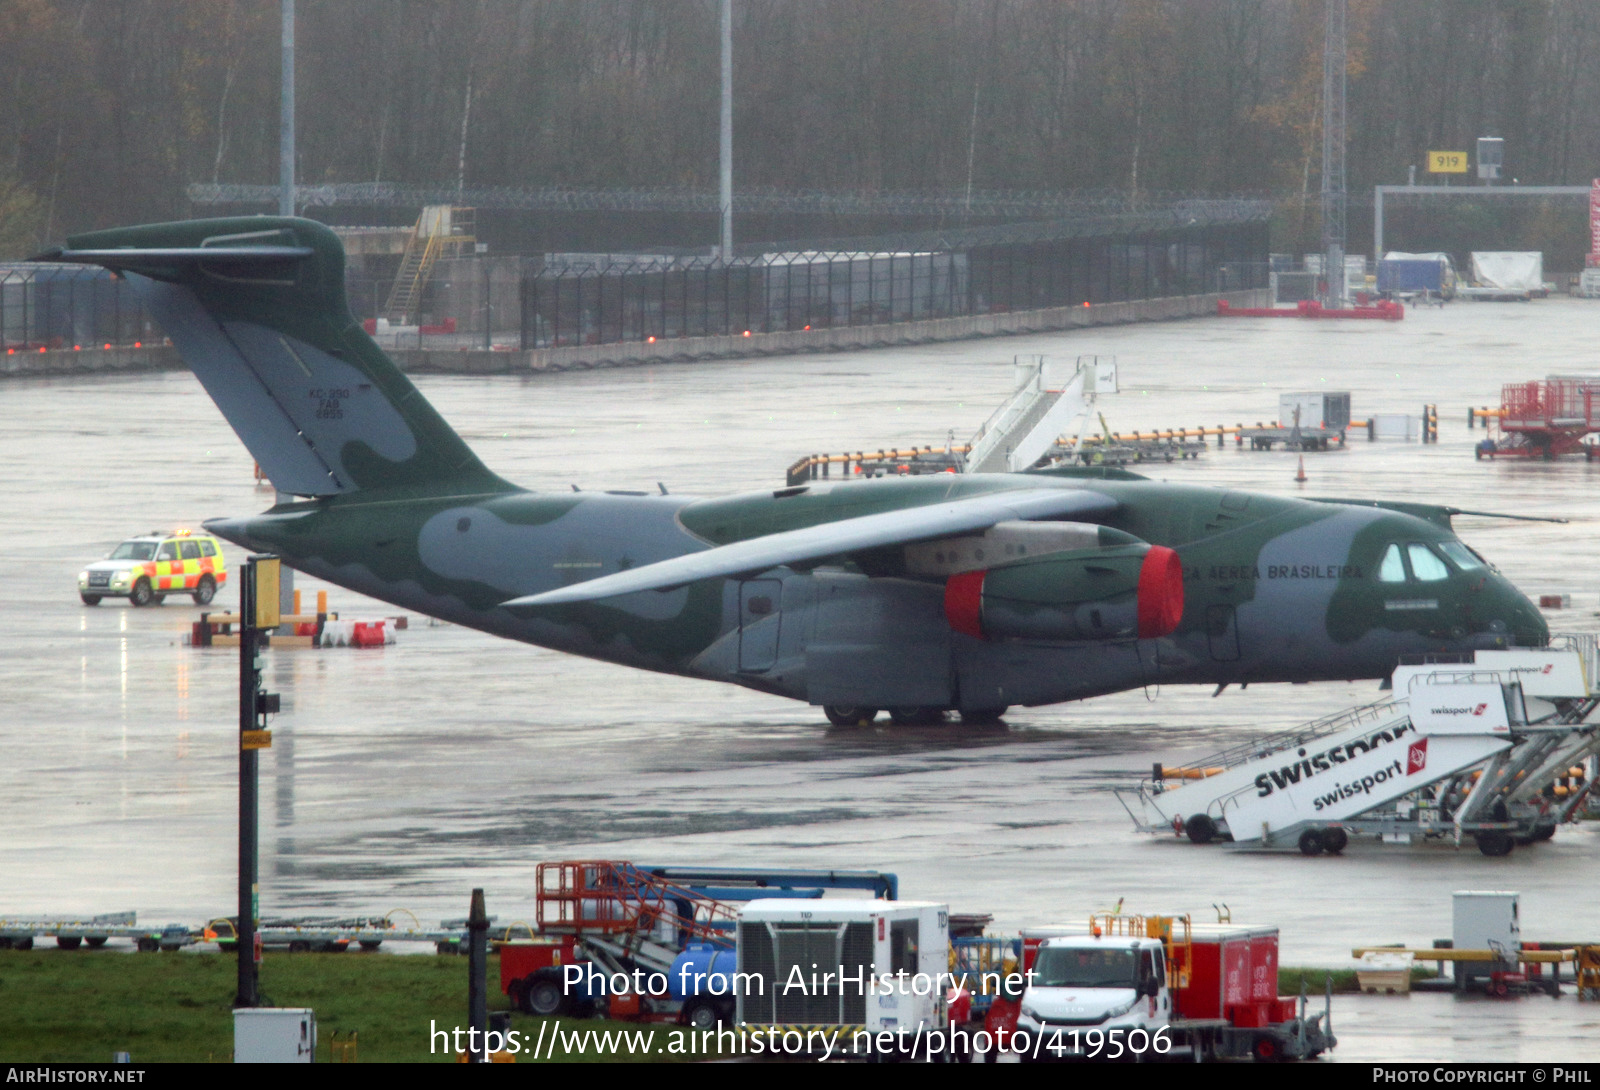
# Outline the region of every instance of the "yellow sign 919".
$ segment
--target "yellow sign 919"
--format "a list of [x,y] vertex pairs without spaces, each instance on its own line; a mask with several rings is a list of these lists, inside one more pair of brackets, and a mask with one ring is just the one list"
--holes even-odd
[[1468,169],[1468,156],[1467,152],[1451,151],[1428,151],[1428,172],[1433,173],[1466,173]]

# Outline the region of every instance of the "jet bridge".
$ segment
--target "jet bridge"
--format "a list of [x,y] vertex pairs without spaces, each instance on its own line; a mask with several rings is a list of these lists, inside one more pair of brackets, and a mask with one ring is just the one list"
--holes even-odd
[[1391,679],[1396,699],[1361,707],[1216,754],[1188,769],[1156,768],[1148,781],[1117,796],[1142,831],[1181,834],[1198,843],[1221,838],[1257,848],[1297,847],[1306,854],[1342,851],[1351,836],[1373,836],[1389,842],[1472,837],[1485,855],[1507,855],[1514,846],[1548,838],[1560,822],[1573,819],[1594,784],[1593,760],[1600,751],[1600,725],[1588,721],[1600,701],[1595,692],[1596,645],[1594,636],[1567,636],[1540,650],[1478,651],[1467,662],[1424,662],[1399,666]]

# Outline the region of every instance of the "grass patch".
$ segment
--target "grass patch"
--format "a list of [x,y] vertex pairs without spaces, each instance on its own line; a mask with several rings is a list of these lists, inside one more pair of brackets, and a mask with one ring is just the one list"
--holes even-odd
[[[232,955],[173,953],[132,954],[109,947],[103,950],[0,951],[0,1062],[109,1062],[116,1051],[128,1051],[135,1062],[231,1062],[233,1041],[232,1001],[236,991],[236,960]],[[457,956],[362,954],[266,953],[261,970],[261,993],[269,1006],[313,1008],[318,1022],[318,1062],[330,1060],[332,1033],[358,1033],[358,1062],[454,1062],[454,1054],[430,1051],[430,1025],[446,1029],[467,1025],[468,958]],[[560,1019],[562,1031],[654,1030],[653,1046],[660,1054],[637,1059],[696,1059],[677,1027]],[[498,992],[498,959],[490,955],[488,972],[490,1010],[509,1010],[509,1001]],[[628,1055],[604,1054],[592,1044],[586,1051],[555,1050],[557,1059],[626,1060]],[[531,1038],[537,1038],[541,1020],[515,1013],[511,1028]]]

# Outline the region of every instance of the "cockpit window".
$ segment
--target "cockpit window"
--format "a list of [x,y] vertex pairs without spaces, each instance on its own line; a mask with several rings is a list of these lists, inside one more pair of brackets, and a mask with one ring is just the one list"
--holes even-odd
[[1418,581],[1427,582],[1443,580],[1449,578],[1449,570],[1443,561],[1424,544],[1412,543],[1406,546],[1413,574]]
[[1379,572],[1379,581],[1387,583],[1400,583],[1405,581],[1406,576],[1400,548],[1397,544],[1391,544],[1386,551],[1381,562]]
[[1458,541],[1440,542],[1439,549],[1464,572],[1484,567],[1486,563],[1468,547]]

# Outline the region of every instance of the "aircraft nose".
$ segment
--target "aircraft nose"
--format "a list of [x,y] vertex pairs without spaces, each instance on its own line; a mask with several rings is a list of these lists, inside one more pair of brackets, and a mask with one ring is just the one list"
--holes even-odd
[[1535,647],[1547,645],[1551,632],[1544,617],[1528,597],[1504,580],[1497,580],[1501,585],[1488,627],[1491,632],[1506,637],[1510,645]]
[[1518,617],[1511,627],[1517,644],[1539,646],[1549,643],[1550,629],[1545,619],[1534,605],[1525,597],[1521,597],[1521,607]]

